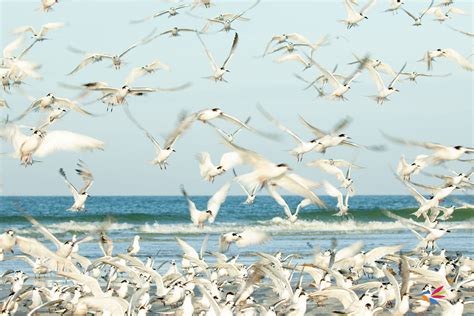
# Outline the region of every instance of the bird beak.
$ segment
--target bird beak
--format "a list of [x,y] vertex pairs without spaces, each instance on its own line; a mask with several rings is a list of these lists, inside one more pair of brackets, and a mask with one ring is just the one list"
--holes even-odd
[[363,18],[368,19],[368,17],[366,16]]

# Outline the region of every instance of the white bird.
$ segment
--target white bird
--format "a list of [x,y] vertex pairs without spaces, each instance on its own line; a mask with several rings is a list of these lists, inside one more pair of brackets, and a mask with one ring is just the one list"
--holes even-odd
[[139,67],[133,68],[130,72],[125,80],[125,85],[129,85],[135,81],[136,79],[145,75],[154,73],[157,69],[170,70],[169,66],[163,63],[160,60],[156,59],[149,64]]
[[199,226],[199,228],[203,228],[206,220],[210,223],[214,222],[221,206],[225,202],[230,186],[230,182],[226,182],[208,201],[207,206],[207,211],[199,211],[196,206],[192,201],[182,186],[181,191],[188,203],[188,207],[191,217],[191,219],[194,225]]
[[212,79],[216,82],[221,81],[228,82],[224,79],[224,75],[228,72],[230,72],[226,67],[233,55],[238,44],[239,38],[238,33],[235,34],[231,48],[229,53],[227,57],[223,62],[222,66],[218,66],[215,61],[213,56],[203,41],[198,33],[196,33],[200,41],[203,46],[212,69],[213,73],[212,75],[205,78]]
[[420,26],[422,25],[421,21],[423,17],[431,8],[434,2],[434,0],[432,0],[427,8],[421,12],[418,16],[416,16],[411,13],[403,8],[402,9],[404,12],[414,20],[413,26]]
[[77,67],[73,69],[68,75],[71,75],[79,71],[84,68],[89,64],[102,61],[104,59],[111,59],[112,65],[115,69],[119,69],[123,63],[122,57],[136,47],[137,47],[148,43],[155,38],[153,36],[156,30],[153,30],[153,32],[143,39],[133,44],[123,51],[117,54],[90,53],[74,48],[70,48],[73,51],[87,56],[82,60]]
[[312,125],[300,116],[302,123],[314,134],[318,137],[317,141],[317,145],[314,150],[319,151],[317,152],[325,153],[327,149],[331,147],[335,147],[341,145],[345,145],[362,148],[363,146],[354,143],[350,141],[351,137],[343,133],[339,132],[352,122],[351,118],[347,117],[341,120],[329,131],[324,131]]
[[311,201],[310,199],[305,199],[303,200],[298,204],[296,209],[294,213],[293,214],[291,210],[287,203],[284,199],[276,190],[276,185],[274,184],[267,184],[265,187],[270,195],[279,205],[283,207],[285,214],[290,222],[293,223],[297,221],[300,210],[305,207],[313,203]]
[[383,12],[389,12],[398,13],[398,8],[399,10],[404,3],[402,0],[391,0],[390,7]]
[[407,77],[402,80],[409,80],[416,83],[417,81],[415,80],[419,77],[447,77],[451,75],[450,73],[446,74],[438,75],[431,74],[419,73],[415,71],[411,71],[413,72],[403,72],[400,74]]
[[8,229],[0,235],[0,249],[3,253],[7,251],[9,251],[13,252],[13,247],[15,246],[16,242],[16,235],[14,230]]
[[359,66],[353,73],[353,74],[345,78],[345,79],[342,83],[336,78],[334,74],[325,69],[311,58],[310,57],[311,62],[320,70],[323,75],[328,81],[331,86],[332,86],[333,90],[328,96],[331,100],[346,100],[344,95],[350,90],[350,86],[351,82],[357,78],[360,74],[363,67],[365,67],[366,62],[366,58],[362,59]]
[[232,23],[236,20],[247,20],[249,19],[242,18],[245,13],[252,9],[260,3],[260,0],[256,0],[256,2],[254,3],[249,7],[238,14],[233,14],[221,15],[216,18],[207,19],[208,21],[201,31],[200,33],[204,33],[208,31],[209,27],[213,24],[221,24],[223,28],[219,31],[223,31],[228,32],[231,30],[235,30],[232,27]]
[[235,243],[236,246],[240,248],[247,247],[253,245],[258,245],[268,241],[272,238],[266,233],[258,231],[252,230],[246,230],[240,233],[232,232],[222,234],[219,238],[219,243],[220,251],[223,252],[227,251],[232,243]]
[[139,241],[141,238],[139,235],[135,235],[132,242],[128,248],[127,249],[127,254],[131,256],[135,256],[140,250],[140,246]]
[[211,160],[210,154],[206,152],[202,152],[198,154],[199,166],[201,178],[209,182],[213,182],[215,177],[220,175],[231,169],[237,165],[241,164],[242,161],[238,153],[233,152],[229,152],[222,155],[220,161],[219,165],[214,165]]
[[352,195],[352,191],[351,189],[347,189],[346,194],[344,199],[342,192],[338,190],[338,189],[328,182],[327,181],[323,181],[322,183],[326,193],[331,196],[337,198],[337,205],[336,205],[339,210],[339,212],[333,215],[338,216],[349,216],[349,199]]
[[464,69],[470,71],[474,71],[474,64],[470,62],[469,61],[468,59],[463,56],[455,50],[450,48],[446,48],[441,50],[441,53],[439,57],[444,57],[449,59],[455,62]]
[[178,124],[172,133],[168,137],[163,148],[159,143],[146,129],[141,126],[131,114],[127,107],[125,107],[125,112],[128,117],[132,122],[136,126],[145,133],[146,137],[152,142],[155,148],[156,156],[151,162],[154,165],[158,165],[162,169],[166,169],[168,164],[167,161],[171,154],[176,151],[173,147],[176,142],[182,135],[186,130],[190,128],[195,119],[194,115],[189,116],[181,115]]
[[[337,160],[331,159],[318,159],[320,160],[315,160],[306,164],[307,166],[319,168],[322,171],[334,175],[338,181],[340,181],[342,187],[347,188],[351,186],[354,180],[350,178],[350,172],[351,168],[361,168],[361,167],[350,162],[344,160],[336,159]],[[338,167],[347,167],[348,169],[345,175],[343,171]]]
[[42,25],[39,31],[36,31],[33,26],[24,26],[14,29],[13,33],[15,34],[19,34],[29,32],[31,32],[35,41],[41,41],[46,40],[46,35],[48,31],[61,28],[65,26],[65,24],[61,22],[51,22]]
[[83,135],[67,131],[55,130],[57,131],[47,131],[35,129],[30,137],[21,132],[19,126],[9,123],[0,128],[0,137],[10,143],[14,149],[12,157],[19,158],[23,165],[27,166],[33,164],[33,155],[43,157],[57,151],[76,151],[74,152],[89,150],[103,150],[104,144],[102,141]]
[[81,177],[84,183],[83,187],[79,190],[76,189],[68,179],[66,176],[66,174],[62,168],[59,169],[59,172],[64,179],[70,191],[73,195],[74,203],[68,210],[77,211],[83,211],[85,208],[85,202],[89,196],[88,192],[94,181],[93,175],[90,171],[85,165],[83,161],[79,160],[78,167],[76,170],[77,174]]
[[389,101],[388,96],[395,92],[399,92],[399,90],[394,87],[395,83],[400,79],[401,74],[406,66],[406,62],[404,65],[395,77],[390,83],[387,88],[385,85],[379,73],[374,68],[370,67],[367,68],[372,78],[376,85],[378,92],[378,94],[374,96],[370,96],[379,104],[383,104],[384,101]]
[[180,33],[183,32],[191,32],[196,33],[197,31],[196,29],[184,28],[174,27],[172,28],[167,30],[157,35],[158,36],[160,36],[168,34],[171,36],[169,37],[175,37],[180,36]]
[[38,99],[34,100],[30,106],[17,118],[14,120],[19,120],[26,116],[26,115],[32,111],[50,111],[54,110],[54,106],[58,106],[58,107],[70,109],[82,114],[87,115],[92,115],[91,113],[85,110],[81,107],[75,102],[69,99],[57,97],[51,93],[48,93],[47,95]]
[[234,179],[239,185],[246,195],[247,196],[245,201],[242,203],[245,204],[250,205],[254,203],[256,197],[256,193],[258,189],[258,186],[255,186],[252,191],[249,191],[246,187],[246,186],[241,183],[238,179],[238,176],[235,170],[236,169],[232,169],[235,177]]
[[[274,46],[280,44],[287,43],[291,43],[293,47],[298,46],[304,46],[311,47],[312,51],[323,45],[327,44],[327,37],[324,37],[316,42],[315,44],[311,43],[307,38],[302,35],[298,33],[287,33],[289,34],[274,35],[271,39],[267,44],[264,52],[261,57],[263,57],[267,55],[271,45],[274,44]],[[271,52],[277,51],[283,48],[284,46],[280,48]]]
[[414,161],[410,164],[407,163],[404,156],[401,157],[399,163],[398,163],[396,172],[398,176],[399,176],[405,181],[409,181],[411,177],[411,175],[415,175],[419,173],[424,168],[429,165],[430,161],[430,157],[427,155],[419,155],[417,156],[416,156]]
[[163,15],[168,14],[168,18],[178,15],[179,13],[178,11],[182,9],[190,6],[190,4],[181,4],[181,5],[170,7],[169,9],[163,10],[141,19],[137,20],[132,20],[131,23],[140,23],[154,18],[159,17]]
[[438,5],[430,8],[427,13],[432,14],[436,17],[435,20],[441,23],[451,18],[450,14],[452,13],[461,15],[465,15],[469,14],[465,11],[461,9],[451,6],[447,9],[448,10],[443,11],[443,8]]
[[347,27],[347,28],[351,28],[355,26],[358,26],[359,23],[365,19],[369,19],[366,15],[367,11],[376,3],[376,0],[368,0],[366,4],[363,6],[359,12],[356,12],[353,7],[349,0],[345,0],[344,2],[346,11],[347,13],[347,18],[344,20],[340,20],[340,22],[346,23]]
[[58,1],[60,0],[41,0],[41,5],[40,9],[44,12],[48,12],[52,10],[53,6],[60,2]]
[[283,55],[275,60],[276,63],[281,63],[289,61],[295,61],[303,65],[304,66],[303,71],[313,66],[311,60],[305,60],[302,56],[297,53],[290,53],[292,54],[287,54]]
[[317,145],[317,140],[313,139],[308,142],[304,141],[297,135],[292,131],[281,123],[262,107],[258,105],[259,110],[268,120],[276,125],[280,129],[288,134],[297,142],[297,146],[289,151],[290,154],[296,157],[298,162],[302,161],[304,154],[314,150]]
[[[227,140],[227,141],[232,142],[234,141],[237,134],[242,130],[244,126],[243,125],[239,126],[236,130],[231,133],[228,133],[216,126],[212,123],[208,121],[205,122],[215,128],[218,133]],[[250,117],[249,117],[243,122],[246,126],[250,120]]]
[[249,121],[243,122],[235,117],[228,114],[219,108],[213,108],[211,109],[205,109],[195,113],[195,118],[200,121],[204,123],[208,123],[210,121],[218,118],[223,119],[240,127],[242,127],[248,130],[255,131],[255,130],[246,124]]

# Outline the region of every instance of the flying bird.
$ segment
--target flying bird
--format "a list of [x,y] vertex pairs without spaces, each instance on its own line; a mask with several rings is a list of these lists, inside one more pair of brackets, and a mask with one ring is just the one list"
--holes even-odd
[[84,183],[83,187],[78,191],[75,186],[69,181],[63,168],[60,168],[59,171],[60,175],[64,178],[64,180],[73,196],[74,200],[74,204],[67,210],[77,211],[81,211],[85,210],[85,202],[89,196],[88,192],[94,181],[93,176],[91,172],[86,166],[83,161],[79,160],[79,163],[77,164],[78,168],[76,169],[76,173],[81,177]]

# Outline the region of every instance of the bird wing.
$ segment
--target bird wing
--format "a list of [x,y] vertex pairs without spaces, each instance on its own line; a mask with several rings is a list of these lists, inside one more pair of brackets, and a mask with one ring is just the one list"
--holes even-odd
[[76,169],[77,174],[81,177],[84,183],[84,185],[80,191],[80,193],[83,193],[88,192],[94,181],[94,178],[92,172],[90,171],[82,160],[79,160],[78,165],[77,163],[78,169]]
[[221,157],[220,162],[220,166],[226,171],[231,169],[234,167],[243,163],[243,161],[240,155],[236,152],[227,152],[229,153],[224,153]]
[[399,79],[401,75],[407,64],[406,61],[405,63],[398,73],[390,83],[388,87],[393,87],[394,85]]
[[448,48],[443,50],[443,55],[447,58],[452,60],[459,64],[463,69],[471,71],[474,71],[474,64],[470,63],[466,58],[453,49]]
[[300,115],[299,117],[303,124],[304,125],[311,130],[312,133],[316,135],[316,136],[320,138],[325,136],[326,135],[331,134],[327,132],[317,128],[316,127],[312,125],[308,122]]
[[123,53],[119,54],[119,58],[123,57],[124,55],[133,49],[140,45],[145,44],[149,42],[154,39],[153,35],[156,33],[156,29],[153,29],[151,33],[144,38],[133,44],[122,52]]
[[415,198],[418,203],[423,204],[427,201],[426,200],[423,195],[420,194],[412,185],[405,181],[402,182],[407,186],[407,187],[411,195]]
[[60,175],[64,178],[65,182],[67,185],[71,193],[72,193],[75,200],[78,198],[79,194],[79,193],[72,183],[69,181],[63,168],[60,168],[59,171]]
[[287,133],[296,140],[299,144],[303,144],[304,143],[302,139],[292,131],[288,128],[282,124],[268,112],[266,111],[265,110],[262,106],[258,105],[257,107],[260,112],[271,122],[275,124],[278,128]]
[[313,192],[301,181],[301,177],[297,178],[288,175],[288,174],[275,180],[271,181],[279,186],[288,191],[301,196],[309,199],[316,205],[322,208],[326,208],[326,206],[322,200]]
[[420,19],[431,9],[434,3],[434,0],[431,0],[430,4],[429,5],[420,15]]
[[328,81],[335,90],[341,86],[341,83],[335,78],[333,74],[324,68],[316,62],[311,58],[308,59],[322,72],[322,73],[327,79]]
[[240,13],[237,15],[233,16],[231,20],[230,21],[231,23],[237,19],[239,19],[247,12],[252,9],[260,3],[260,0],[257,0],[256,2],[251,5],[251,6],[244,10]]
[[422,147],[433,150],[445,149],[447,147],[445,146],[437,143],[423,142],[416,141],[399,138],[388,135],[382,132],[382,135],[389,140],[393,142],[402,144],[415,146]]
[[30,32],[34,34],[35,32],[34,28],[33,27],[28,25],[29,26],[24,26],[18,27],[13,30],[13,34],[16,34]]
[[[200,33],[196,33],[199,40],[203,46],[204,49],[210,63],[212,70],[215,71],[219,68],[216,63],[211,53],[207,47],[199,34]],[[235,37],[234,40],[235,42]]]
[[65,278],[71,279],[88,287],[94,297],[105,297],[105,295],[100,286],[97,279],[94,278],[83,274],[58,271],[57,274],[60,276],[67,277]]
[[290,53],[292,54],[287,54],[283,55],[276,59],[274,61],[278,63],[282,63],[284,62],[293,60],[298,62],[302,64],[302,65],[306,65],[306,61],[297,53]]
[[342,130],[346,127],[352,122],[352,118],[348,116],[344,118],[337,122],[331,131],[332,134],[335,134]]
[[3,52],[3,58],[9,58],[13,57],[13,53],[16,49],[20,47],[22,43],[24,38],[23,36],[19,36],[14,40],[4,47]]
[[322,183],[326,193],[331,196],[334,197],[336,197],[338,202],[337,205],[339,206],[343,204],[343,196],[341,192],[335,187],[333,185],[326,181],[323,181]]
[[207,209],[211,211],[212,215],[209,219],[209,223],[213,223],[217,215],[221,205],[225,200],[229,191],[231,182],[227,182],[210,198],[207,204]]
[[18,154],[21,146],[25,141],[28,137],[20,131],[20,128],[16,125],[8,123],[1,127],[0,128],[0,138],[1,138],[10,143],[13,147],[16,154]]
[[157,140],[144,128],[140,125],[132,115],[128,108],[128,106],[126,106],[125,105],[124,110],[127,116],[132,122],[135,125],[141,130],[145,133],[146,137],[150,139],[150,141],[154,144],[155,148],[161,151],[162,149]]
[[234,53],[239,41],[239,38],[238,33],[235,33],[235,34],[231,48],[229,54],[225,60],[222,66],[222,68],[225,68],[227,64],[230,60]]
[[54,97],[54,103],[56,103],[61,106],[66,107],[82,114],[90,115],[94,115],[89,112],[85,110],[74,102],[68,99],[64,98],[62,98]]
[[367,69],[372,79],[376,85],[377,89],[379,93],[385,90],[385,86],[383,81],[379,73],[376,69],[371,66],[368,66]]
[[199,212],[195,204],[190,198],[185,190],[183,186],[181,186],[181,191],[188,203],[188,207],[193,224],[197,225],[198,224],[198,220]]
[[268,233],[252,230],[246,230],[239,234],[240,238],[236,241],[236,245],[240,248],[245,247],[252,245],[257,245],[266,242],[271,239],[270,235],[266,234]]
[[224,144],[231,149],[239,154],[244,164],[249,164],[257,168],[263,166],[273,165],[273,163],[269,161],[265,158],[259,154],[253,151],[246,149],[235,144],[227,141],[228,140],[224,139]]
[[212,163],[210,155],[208,152],[200,152],[197,156],[199,163],[200,174],[202,178],[206,178],[210,170],[213,170],[216,166]]
[[55,245],[59,250],[59,248],[62,244],[48,229],[37,221],[32,217],[30,216],[26,216],[27,220],[34,226],[35,226],[44,237],[48,239],[55,244]]
[[383,246],[374,248],[366,253],[365,256],[365,263],[369,263],[370,264],[384,257],[389,254],[393,254],[399,251],[403,246],[404,245],[397,245],[393,246]]
[[275,188],[270,184],[266,184],[266,188],[271,197],[281,206],[282,206],[287,217],[290,218],[293,216],[291,211],[288,205],[281,195],[277,192]]
[[49,30],[62,28],[63,26],[64,28],[65,24],[61,22],[51,22],[43,25],[42,26],[39,33],[38,34],[41,38],[41,36],[45,36]]
[[181,239],[177,237],[176,238],[176,239],[179,245],[183,251],[184,255],[190,258],[200,260],[200,259],[199,255],[195,249],[186,242]]
[[95,61],[96,61],[97,57],[108,58],[112,58],[112,56],[110,55],[100,54],[96,53],[98,54],[93,54],[88,56],[81,61],[77,67],[67,74],[70,75],[71,75],[79,71]]
[[178,139],[180,137],[190,128],[196,119],[196,115],[195,114],[187,115],[186,112],[182,112],[179,116],[177,125],[175,128],[168,136],[165,143],[165,148],[172,147]]
[[287,38],[293,41],[293,42],[297,42],[303,44],[311,45],[312,44],[307,38],[302,35],[298,33],[289,33],[291,34],[287,34]]
[[375,5],[376,1],[377,0],[369,0],[364,6],[363,8],[362,6],[361,13],[365,15],[366,11],[367,13],[368,11],[371,7]]
[[125,85],[129,85],[135,81],[138,78],[146,74],[146,71],[141,67],[135,67],[137,68],[133,68],[127,76],[125,80]]
[[91,137],[79,134],[68,131],[60,131],[58,130],[56,131],[47,132],[43,139],[42,143],[36,151],[35,155],[42,157],[52,153],[56,151],[77,151],[92,150],[96,149],[103,150],[105,144],[101,141]]
[[409,16],[414,20],[415,20],[418,18],[416,17],[411,13],[402,7],[401,9]]

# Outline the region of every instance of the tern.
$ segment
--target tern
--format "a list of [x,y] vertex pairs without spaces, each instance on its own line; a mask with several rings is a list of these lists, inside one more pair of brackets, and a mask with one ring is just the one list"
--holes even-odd
[[[272,44],[276,45],[286,43],[291,43],[293,47],[296,46],[304,46],[311,47],[312,51],[323,45],[327,44],[327,36],[326,36],[319,40],[314,44],[310,42],[307,38],[302,35],[298,33],[287,33],[289,34],[274,35],[271,39],[267,44],[263,53],[262,57],[266,56],[268,53]],[[279,49],[275,50],[275,48],[272,52],[278,51]],[[311,55],[312,57],[312,52]]]
[[465,15],[469,14],[465,11],[461,9],[450,6],[448,10],[444,11],[443,10],[440,6],[434,6],[429,9],[427,13],[435,15],[435,20],[441,23],[451,18],[450,14],[452,13],[461,15]]
[[384,11],[385,12],[389,12],[398,13],[398,11],[404,3],[402,0],[392,0],[389,8]]
[[435,0],[432,0],[427,8],[421,12],[418,16],[416,16],[411,13],[403,8],[402,9],[404,12],[414,20],[413,26],[420,26],[422,25],[421,21],[424,15],[429,12],[429,11],[433,5],[434,1]]
[[337,207],[339,210],[339,212],[333,215],[338,216],[348,216],[350,215],[349,210],[349,199],[353,194],[351,189],[348,189],[344,199],[342,192],[338,190],[338,189],[328,182],[327,181],[323,181],[322,183],[325,191],[327,194],[333,197],[337,198]]
[[135,256],[140,250],[140,246],[139,241],[141,238],[139,235],[135,235],[132,242],[128,248],[127,249],[127,254],[131,256]]
[[85,210],[85,202],[89,196],[88,192],[94,181],[93,175],[89,169],[85,165],[83,161],[79,160],[79,163],[77,164],[78,168],[76,172],[82,179],[84,183],[83,187],[79,190],[76,189],[68,179],[66,176],[66,174],[62,168],[59,169],[59,173],[63,178],[74,198],[74,204],[67,210],[77,211],[81,211]]
[[127,116],[132,122],[134,125],[144,132],[146,136],[153,144],[156,152],[156,157],[150,162],[154,165],[158,165],[162,169],[166,169],[168,164],[167,161],[171,154],[176,151],[173,147],[176,142],[181,135],[191,126],[194,121],[194,116],[189,116],[181,115],[180,119],[178,124],[172,133],[168,137],[163,148],[159,143],[147,130],[140,125],[132,115],[128,109],[128,107],[125,107],[125,112]]
[[231,48],[229,53],[227,57],[223,62],[222,66],[218,66],[213,57],[211,53],[203,41],[198,33],[197,34],[198,38],[203,46],[212,69],[213,75],[205,78],[212,79],[216,82],[221,81],[227,82],[223,77],[225,73],[230,72],[226,67],[233,55],[238,44],[239,38],[238,33],[235,34]]
[[[340,181],[342,188],[348,188],[352,185],[353,181],[350,177],[351,168],[361,168],[361,167],[350,162],[344,160],[336,159],[337,160],[331,159],[318,159],[320,160],[315,160],[311,162],[307,163],[307,166],[316,167],[325,172],[334,175],[338,181]],[[346,174],[338,167],[348,167]]]
[[340,20],[340,22],[342,22],[346,24],[348,29],[358,25],[363,20],[369,18],[365,15],[371,7],[375,4],[376,0],[368,0],[366,4],[363,6],[359,12],[356,12],[353,7],[349,0],[345,0],[344,2],[346,11],[347,13],[347,18],[344,20]]
[[9,123],[0,128],[0,137],[12,144],[14,151],[11,156],[19,158],[21,162],[25,167],[33,164],[33,155],[43,157],[57,151],[70,151],[103,150],[104,146],[103,142],[87,136],[67,131],[56,130],[54,131],[47,131],[35,129],[32,135],[28,136],[22,133],[17,125]]
[[44,12],[48,12],[52,10],[54,5],[55,5],[60,2],[58,1],[60,0],[41,0],[41,5],[40,9]]
[[87,57],[81,61],[78,66],[71,71],[68,75],[71,75],[76,73],[90,64],[93,63],[102,61],[104,59],[111,59],[112,65],[115,69],[119,69],[123,63],[122,57],[126,54],[138,46],[146,44],[153,40],[156,30],[152,30],[154,31],[146,37],[133,44],[123,51],[117,54],[89,53],[75,48],[71,48],[72,51],[85,55]]
[[156,36],[160,36],[168,34],[171,36],[169,37],[175,37],[180,36],[180,33],[183,32],[192,32],[197,33],[197,31],[196,29],[184,28],[174,27],[161,33]]
[[156,59],[155,60],[148,64],[140,67],[133,68],[125,80],[125,85],[129,85],[133,82],[138,78],[146,75],[154,73],[154,72],[159,69],[168,70],[171,68],[169,66],[163,63],[160,60]]
[[61,22],[51,22],[42,25],[39,31],[36,31],[33,26],[24,26],[16,28],[13,32],[13,33],[18,34],[24,33],[31,32],[35,41],[35,42],[40,41],[46,40],[46,35],[50,30],[59,29],[65,26],[65,24]]
[[91,113],[85,110],[81,107],[75,102],[69,99],[57,97],[51,93],[48,93],[47,95],[36,100],[15,120],[20,120],[32,111],[38,111],[36,110],[46,111],[44,110],[50,111],[54,109],[53,106],[58,106],[58,107],[70,109],[82,114],[87,115],[92,115]]
[[[216,126],[212,123],[207,121],[205,122],[215,128],[218,133],[227,140],[227,141],[232,142],[234,141],[236,136],[244,127],[244,125],[239,126],[236,130],[231,133],[228,133]],[[243,122],[246,126],[249,123],[250,119],[250,117],[249,117]]]
[[244,10],[242,12],[231,17],[226,18],[225,16],[222,16],[222,20],[221,18],[215,19],[208,19],[209,22],[207,23],[201,31],[201,33],[207,32],[208,29],[210,25],[216,23],[218,24],[222,24],[223,28],[219,31],[223,31],[228,32],[231,30],[235,30],[232,27],[232,23],[233,21],[241,19],[243,15],[255,7],[260,3],[260,0],[256,0],[256,2],[251,5],[251,6]]
[[179,13],[178,11],[185,8],[190,6],[190,4],[182,4],[177,6],[171,7],[169,9],[163,10],[141,19],[131,21],[132,24],[141,23],[154,18],[160,17],[160,16],[168,14],[168,18],[178,15]]
[[312,125],[300,116],[300,119],[305,126],[314,134],[318,137],[316,144],[318,145],[313,149],[318,152],[325,153],[327,149],[331,147],[335,147],[341,145],[347,145],[361,148],[362,146],[356,144],[350,141],[351,137],[343,133],[339,132],[351,123],[352,119],[348,117],[341,120],[333,127],[331,131],[325,131],[318,128]]
[[258,245],[268,241],[272,238],[266,233],[253,230],[246,230],[240,233],[232,232],[226,233],[221,235],[219,239],[219,243],[220,251],[223,252],[227,251],[233,242],[238,248],[247,247],[253,245]]
[[211,160],[210,154],[207,152],[200,152],[197,157],[199,162],[199,166],[201,178],[209,182],[213,182],[215,177],[220,175],[233,168],[237,165],[242,164],[241,158],[239,154],[234,152],[229,152],[222,155],[220,161],[219,165],[214,165]]
[[245,202],[244,200],[243,204],[252,205],[254,202],[256,197],[256,193],[258,189],[258,186],[254,187],[252,191],[250,191],[238,180],[238,176],[235,170],[236,169],[232,169],[235,177],[235,180],[239,185],[246,195],[247,196]]
[[313,139],[308,142],[303,141],[301,138],[288,128],[282,124],[269,113],[262,108],[264,107],[258,106],[259,111],[271,122],[273,123],[280,129],[288,134],[297,142],[298,146],[293,149],[289,151],[290,154],[296,157],[298,162],[302,161],[304,154],[314,150],[317,145],[317,140]]
[[285,214],[290,222],[293,223],[297,221],[300,210],[305,207],[311,204],[312,203],[310,199],[305,199],[303,200],[298,204],[296,209],[294,213],[292,213],[290,208],[287,203],[283,198],[276,190],[276,185],[274,184],[267,184],[265,187],[270,195],[279,205],[283,207]]
[[409,181],[411,177],[411,175],[415,175],[419,173],[422,169],[429,165],[430,161],[430,157],[427,155],[419,155],[415,157],[415,159],[411,164],[407,163],[407,162],[404,156],[401,157],[399,163],[398,163],[396,172],[398,176],[399,176],[405,181]]
[[181,187],[181,191],[188,203],[188,208],[190,213],[191,219],[194,225],[200,227],[198,228],[203,228],[206,221],[210,223],[214,222],[221,206],[225,202],[230,186],[230,182],[226,182],[208,201],[207,206],[207,211],[199,211],[188,195],[183,186]]
[[370,96],[379,104],[383,104],[384,101],[389,101],[388,96],[395,92],[399,92],[399,90],[393,87],[400,78],[401,74],[406,66],[406,62],[404,65],[395,77],[390,83],[387,88],[385,85],[379,73],[374,68],[370,67],[367,68],[372,78],[376,85],[378,91],[378,95]]
[[401,80],[409,80],[416,83],[417,81],[415,80],[419,77],[447,77],[451,75],[451,73],[446,74],[438,75],[431,74],[419,73],[415,71],[411,71],[413,72],[403,72],[400,74],[407,77]]

